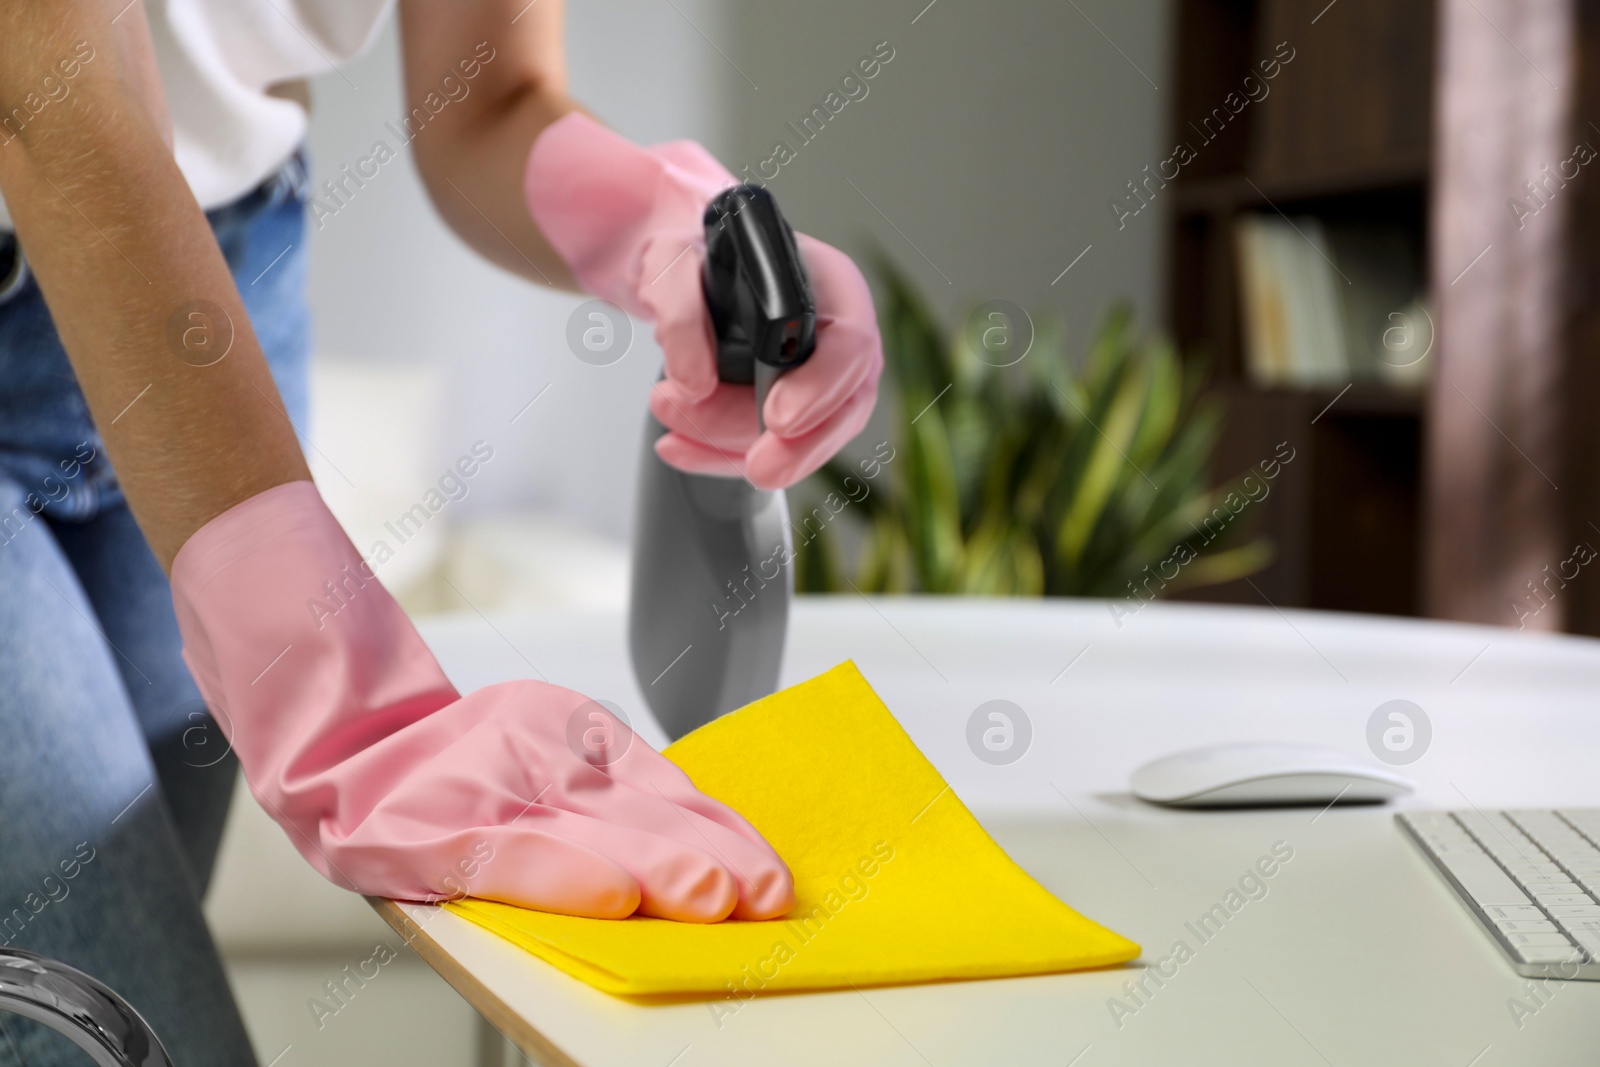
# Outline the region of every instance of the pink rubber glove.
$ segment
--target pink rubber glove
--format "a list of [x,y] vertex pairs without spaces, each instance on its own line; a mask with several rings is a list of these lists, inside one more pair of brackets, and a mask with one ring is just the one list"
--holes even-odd
[[686,775],[581,694],[541,682],[509,681],[462,696],[452,687],[405,615],[367,568],[311,483],[290,482],[259,493],[206,524],[185,543],[172,566],[172,585],[186,661],[238,755],[252,792],[313,866],[335,883],[364,893],[414,900],[470,895],[575,915],[619,918],[635,913],[688,921],[777,917],[793,906],[789,871],[746,820],[696,790]]
[[874,405],[884,358],[870,292],[856,265],[841,251],[801,234],[796,241],[810,275],[817,314],[816,349],[805,364],[784,374],[768,393],[764,412],[766,432],[758,435],[752,387],[723,384],[717,378],[712,327],[702,291],[703,212],[711,197],[737,181],[698,144],[684,140],[642,149],[577,112],[550,125],[535,141],[524,178],[528,204],[535,222],[587,291],[655,324],[655,335],[664,352],[666,376],[653,390],[650,409],[668,430],[655,444],[661,459],[682,470],[723,475],[742,475],[761,489],[789,486],[817,469],[865,426]]

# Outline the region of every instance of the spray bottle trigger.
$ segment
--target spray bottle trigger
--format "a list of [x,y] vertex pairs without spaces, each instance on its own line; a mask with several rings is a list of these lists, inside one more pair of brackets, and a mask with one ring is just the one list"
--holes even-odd
[[791,230],[771,194],[764,187],[748,184],[732,187],[712,199],[703,216],[706,247],[702,283],[716,338],[719,377],[725,382],[755,385],[758,432],[765,432],[764,403],[772,385],[782,373],[806,361],[814,350],[816,317],[809,279]]

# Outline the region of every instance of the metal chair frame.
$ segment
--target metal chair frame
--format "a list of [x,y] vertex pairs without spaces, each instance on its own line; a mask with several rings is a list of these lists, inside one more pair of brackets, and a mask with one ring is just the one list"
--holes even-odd
[[150,1027],[130,1005],[99,981],[67,965],[24,950],[0,948],[0,1010],[37,1021],[65,1036],[88,1054],[99,1067],[173,1067],[168,1054]]

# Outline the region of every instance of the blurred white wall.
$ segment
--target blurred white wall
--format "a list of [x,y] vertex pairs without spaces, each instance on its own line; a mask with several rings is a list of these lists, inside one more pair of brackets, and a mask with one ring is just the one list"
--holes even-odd
[[[1168,0],[1083,0],[1059,5],[1020,0],[916,0],[743,4],[727,0],[575,0],[569,6],[568,42],[575,93],[622,133],[644,142],[686,136],[701,139],[733,169],[759,166],[780,138],[799,149],[770,184],[796,225],[859,256],[876,242],[911,273],[951,316],[996,297],[1063,316],[1077,348],[1108,301],[1126,297],[1153,323],[1163,275],[1161,201],[1119,231],[1105,203],[1145,164],[1163,158]],[[617,365],[593,368],[570,355],[565,322],[578,300],[538,290],[479,262],[436,221],[408,159],[391,164],[313,237],[312,296],[321,351],[381,365],[429,363],[442,371],[444,408],[431,472],[418,472],[418,494],[477,439],[489,440],[497,454],[453,515],[534,505],[603,535],[626,536],[644,401],[660,357],[646,334]],[[366,153],[401,109],[395,35],[392,26],[369,55],[314,83],[313,168],[321,176]],[[811,143],[802,145],[791,129],[881,40],[895,56]],[[513,425],[511,418],[547,385],[550,390]],[[1094,246],[1064,277],[1059,273],[1088,245]]]
[[[545,291],[491,267],[466,249],[436,218],[408,156],[390,163],[312,236],[311,299],[320,352],[376,364],[430,364],[442,370],[444,411],[430,469],[419,473],[414,500],[479,438],[492,444],[496,455],[451,514],[456,517],[527,504],[553,511],[588,529],[621,538],[627,529],[646,398],[661,358],[646,331],[620,363],[591,367],[571,355],[565,340],[567,318],[580,299]],[[647,142],[688,135],[715,145],[725,127],[715,52],[691,24],[715,29],[715,8],[711,0],[577,0],[568,10],[568,50],[574,94],[628,137]],[[368,55],[313,83],[314,111],[310,144],[314,182],[369,153],[374,140],[396,141],[383,125],[403,113],[396,31],[392,22]],[[540,400],[512,423],[521,408],[548,386]]]
[[[1110,299],[1129,298],[1148,321],[1156,321],[1163,260],[1161,201],[1119,230],[1106,202],[1144,167],[1166,157],[1167,96],[1157,89],[1165,77],[1169,29],[1169,0],[984,0],[813,1],[806,3],[732,4],[728,56],[760,86],[758,91],[723,64],[733,118],[729,158],[737,167],[767,159],[778,140],[795,147],[795,158],[768,184],[795,225],[860,257],[877,243],[952,315],[992,298],[1009,300],[1031,311],[1053,309],[1066,319],[1070,338],[1081,339]],[[846,105],[803,147],[794,127],[881,41],[895,54],[868,83],[865,98]],[[1061,271],[1091,243],[1093,247],[1064,278]]]

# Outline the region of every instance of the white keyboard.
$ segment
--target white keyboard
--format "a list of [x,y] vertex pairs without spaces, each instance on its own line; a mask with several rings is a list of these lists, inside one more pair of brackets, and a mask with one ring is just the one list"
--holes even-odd
[[1395,816],[1506,954],[1519,974],[1529,977],[1600,980],[1600,809],[1427,812],[1401,813]]

